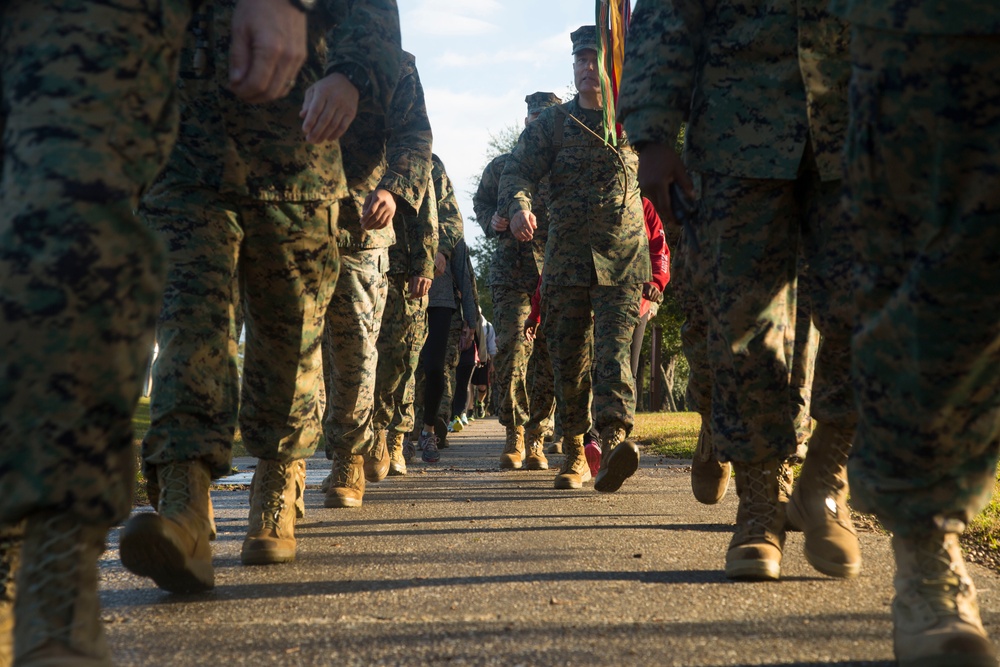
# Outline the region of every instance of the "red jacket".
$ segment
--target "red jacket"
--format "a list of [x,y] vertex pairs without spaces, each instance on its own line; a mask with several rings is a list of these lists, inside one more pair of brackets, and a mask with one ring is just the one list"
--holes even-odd
[[[661,294],[670,280],[670,252],[666,242],[663,226],[653,204],[647,199],[643,197],[643,208],[646,231],[649,244],[649,252],[652,274],[652,278],[649,282],[655,285]],[[540,323],[541,316],[540,295],[542,280],[540,275],[534,294],[531,299],[531,311],[527,321],[536,325]],[[640,318],[648,312],[652,303],[643,298],[640,305]]]

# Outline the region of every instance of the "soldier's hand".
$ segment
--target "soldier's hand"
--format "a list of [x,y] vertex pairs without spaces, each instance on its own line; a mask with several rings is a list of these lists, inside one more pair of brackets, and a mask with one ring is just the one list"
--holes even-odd
[[396,210],[396,203],[394,195],[386,190],[378,188],[366,198],[363,209],[361,222],[363,229],[368,230],[382,229],[391,223]]
[[419,276],[414,276],[410,278],[409,285],[409,298],[413,300],[417,300],[425,297],[428,293],[432,282],[430,279]]
[[677,224],[672,212],[670,193],[670,185],[676,181],[691,200],[695,198],[693,185],[680,157],[671,145],[650,143],[643,146],[639,156],[638,183],[644,197],[648,198],[653,204],[662,220]]
[[510,222],[510,231],[515,238],[521,241],[529,241],[533,238],[534,232],[537,227],[537,220],[535,215],[531,211],[519,210],[513,217]]
[[319,144],[338,139],[345,133],[356,116],[359,99],[359,91],[343,74],[333,73],[316,82],[306,91],[303,107],[299,115],[304,119],[302,128],[308,142],[315,144]]
[[460,350],[465,351],[472,345],[475,333],[475,331],[469,327],[468,323],[464,323],[462,334],[460,341]]
[[498,214],[494,213],[491,221],[491,225],[492,229],[498,233],[502,233],[508,229],[510,222],[508,219],[500,217]]
[[297,75],[306,58],[307,32],[307,16],[290,3],[271,0],[239,0],[232,19],[229,78],[231,91],[245,101],[256,104],[268,102],[286,96],[294,86]]
[[447,263],[447,259],[441,252],[437,252],[434,259],[435,269],[435,277],[443,275],[445,271]]
[[531,342],[535,340],[538,326],[538,323],[533,322],[529,320],[524,322],[523,333],[525,340]]
[[655,303],[660,303],[662,300],[662,294],[657,285],[651,282],[643,284],[642,296],[649,301]]

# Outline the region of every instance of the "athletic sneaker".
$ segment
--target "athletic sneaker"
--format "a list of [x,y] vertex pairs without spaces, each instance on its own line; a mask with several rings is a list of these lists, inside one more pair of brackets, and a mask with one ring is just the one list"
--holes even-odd
[[465,425],[462,421],[460,416],[455,416],[451,422],[448,427],[449,432],[461,432]]
[[435,463],[440,460],[440,456],[437,445],[438,441],[437,437],[432,433],[421,432],[420,441],[422,452],[422,460],[426,463]]
[[464,426],[468,426],[469,422],[469,420],[464,412],[459,417],[461,422]]

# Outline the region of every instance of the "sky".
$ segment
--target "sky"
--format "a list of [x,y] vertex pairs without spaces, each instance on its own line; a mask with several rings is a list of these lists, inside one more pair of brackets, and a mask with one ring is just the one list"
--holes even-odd
[[466,220],[465,231],[470,246],[483,236],[479,226],[471,220],[473,186],[485,165],[489,137],[512,125],[522,126],[526,112],[525,95],[538,91],[549,91],[565,98],[571,91],[573,78],[570,33],[582,25],[595,23],[595,0],[398,0],[403,48],[415,55],[434,137],[434,152],[441,158],[453,182],[461,211]]

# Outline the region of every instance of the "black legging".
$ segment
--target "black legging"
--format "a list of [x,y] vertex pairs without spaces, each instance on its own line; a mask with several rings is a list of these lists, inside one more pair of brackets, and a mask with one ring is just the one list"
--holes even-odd
[[444,392],[445,384],[444,369],[451,323],[456,309],[444,307],[427,307],[428,334],[421,353],[425,377],[424,405],[423,420],[425,424],[433,424],[438,412]]
[[462,351],[456,373],[456,386],[452,406],[452,418],[459,416],[465,411],[467,405],[469,384],[475,368],[475,346],[471,344],[468,349]]

